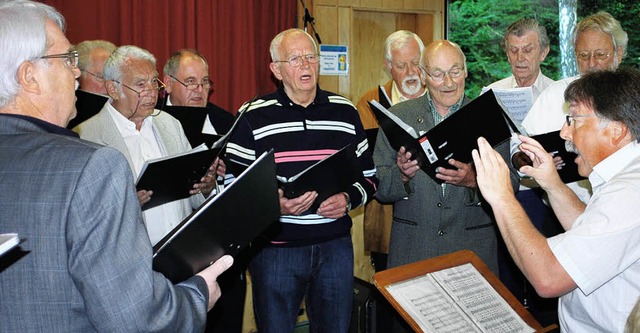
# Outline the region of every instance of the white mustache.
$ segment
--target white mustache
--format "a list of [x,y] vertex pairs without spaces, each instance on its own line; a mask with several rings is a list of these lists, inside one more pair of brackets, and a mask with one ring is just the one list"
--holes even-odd
[[577,148],[573,143],[574,142],[569,141],[565,141],[565,149],[569,152],[577,154],[579,154],[579,152]]

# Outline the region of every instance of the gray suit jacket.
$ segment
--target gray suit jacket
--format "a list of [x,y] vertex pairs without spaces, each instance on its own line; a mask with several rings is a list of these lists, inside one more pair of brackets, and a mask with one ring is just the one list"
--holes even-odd
[[[421,170],[405,187],[402,181],[400,171],[396,165],[396,151],[392,148],[383,132],[379,130],[374,152],[374,160],[380,182],[376,196],[382,202],[394,202],[392,229],[388,262],[389,268],[465,249],[473,250],[497,275],[497,228],[489,205],[482,201],[480,190],[448,185],[443,196],[442,187]],[[428,95],[396,104],[391,108],[392,112],[418,132],[429,130],[435,126],[428,101]],[[506,160],[509,155],[509,141],[496,147]],[[518,179],[516,171],[511,169],[511,181],[517,190]],[[464,104],[470,101],[465,98]]]
[[[99,113],[72,129],[79,134],[81,138],[96,143],[114,148],[121,152],[126,158],[133,173],[133,163],[125,142],[107,108],[109,103],[105,104]],[[172,155],[184,152],[191,149],[191,147],[179,121],[165,112],[161,112],[156,116],[154,116],[153,121],[154,126],[158,129],[157,134],[165,148],[168,155]],[[201,194],[190,196],[189,200],[185,199],[179,201],[184,217],[190,214],[193,209],[201,205],[205,199]]]
[[19,248],[0,257],[0,332],[135,332],[164,331],[168,332],[201,331],[205,323],[208,293],[205,281],[197,276],[175,286],[160,274],[152,271],[152,248],[143,225],[131,173],[122,154],[111,148],[102,147],[76,138],[49,133],[39,126],[27,120],[0,114],[0,219],[0,233],[17,232],[25,241],[19,246],[26,254],[22,256]]

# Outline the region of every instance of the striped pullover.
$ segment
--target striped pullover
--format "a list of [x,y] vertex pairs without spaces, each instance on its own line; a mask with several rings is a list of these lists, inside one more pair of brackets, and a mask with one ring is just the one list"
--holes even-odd
[[[227,145],[226,156],[228,161],[247,166],[264,152],[274,149],[277,176],[289,178],[351,143],[356,147],[356,155],[362,170],[362,176],[348,191],[352,209],[373,199],[378,184],[375,168],[364,130],[355,107],[349,100],[341,96],[317,88],[315,100],[306,108],[292,102],[285,93],[282,84],[277,91],[254,101],[245,112],[231,136]],[[343,237],[350,236],[351,220],[348,214],[338,219],[325,218],[314,213],[300,216],[284,215],[280,218],[280,226],[271,239],[271,244],[279,246],[298,246],[314,244]]]

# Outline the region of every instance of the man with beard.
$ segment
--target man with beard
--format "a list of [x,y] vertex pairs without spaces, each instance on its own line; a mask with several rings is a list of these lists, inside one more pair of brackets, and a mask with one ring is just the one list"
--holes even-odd
[[[392,78],[383,88],[391,100],[392,105],[424,95],[426,89],[419,76],[419,68],[420,56],[424,49],[424,44],[418,35],[410,31],[400,30],[389,35],[385,42],[385,58],[384,63]],[[383,204],[374,199],[365,206],[364,215],[364,250],[371,252],[371,261],[376,271],[386,270],[392,219],[392,204]],[[365,130],[374,129],[380,127],[367,101],[375,100],[379,101],[379,88],[375,87],[364,94],[357,103],[357,108]]]

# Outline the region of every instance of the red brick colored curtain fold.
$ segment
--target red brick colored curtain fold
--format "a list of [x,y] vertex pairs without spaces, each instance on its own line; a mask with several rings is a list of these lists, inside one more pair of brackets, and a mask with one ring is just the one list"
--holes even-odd
[[158,60],[158,71],[162,75],[162,67],[171,53],[180,48],[196,48],[207,58],[214,87],[210,101],[234,113],[242,104],[257,94],[264,94],[274,90],[276,86],[268,67],[270,59],[268,48],[271,39],[280,31],[296,26],[297,1],[293,0],[43,0],[42,2],[55,6],[67,19],[67,36],[72,44],[89,39],[106,39],[117,45],[135,45],[150,51]]

